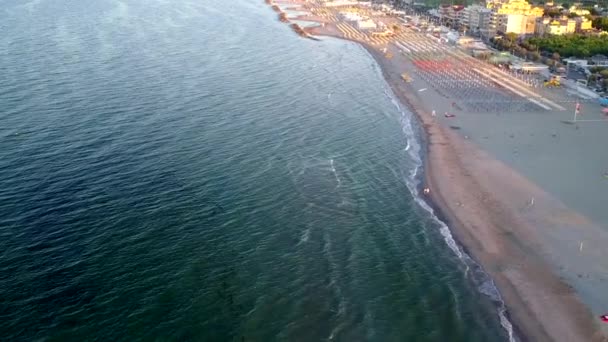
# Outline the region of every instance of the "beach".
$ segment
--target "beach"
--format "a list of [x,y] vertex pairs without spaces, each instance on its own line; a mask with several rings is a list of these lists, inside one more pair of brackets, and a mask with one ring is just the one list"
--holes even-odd
[[[474,121],[471,115],[459,121],[443,117],[442,113],[454,112],[455,100],[435,90],[432,84],[417,76],[417,69],[395,44],[375,45],[355,31],[346,31],[323,16],[323,25],[306,29],[313,36],[329,36],[353,41],[362,45],[378,63],[395,96],[415,113],[426,135],[425,187],[430,190],[427,199],[445,221],[468,254],[480,263],[496,284],[508,309],[509,319],[514,323],[517,337],[522,340],[537,341],[608,341],[605,328],[598,323],[597,316],[607,305],[602,289],[608,287],[608,264],[596,260],[607,260],[603,246],[608,242],[606,231],[597,222],[602,222],[601,217],[593,220],[573,209],[549,187],[542,187],[515,168],[517,161],[509,162],[508,153],[501,155],[482,141],[486,134],[469,122]],[[556,103],[546,96],[541,107],[549,107],[565,118],[570,115],[564,103]],[[546,139],[571,134],[563,124],[557,123]],[[403,82],[402,73],[413,76],[413,82]],[[513,91],[523,91],[518,82],[512,82]],[[296,18],[315,21],[319,15]],[[534,107],[534,102],[523,105]],[[520,111],[526,113],[527,107]],[[438,117],[430,114],[439,113]]]
[[[496,283],[508,307],[511,319],[524,337],[531,341],[604,341],[604,338],[593,323],[593,318],[570,287],[551,271],[552,267],[545,262],[537,251],[538,240],[528,222],[522,219],[506,203],[524,203],[534,187],[529,181],[458,135],[448,127],[439,124],[431,118],[429,104],[416,95],[417,91],[406,86],[400,79],[397,67],[373,49],[368,49],[382,67],[385,76],[398,98],[409,106],[417,114],[426,132],[428,153],[425,177],[432,201],[443,215],[456,237],[473,257],[480,262]],[[536,198],[540,198],[542,190],[535,188]],[[510,193],[503,192],[505,186],[511,189]]]

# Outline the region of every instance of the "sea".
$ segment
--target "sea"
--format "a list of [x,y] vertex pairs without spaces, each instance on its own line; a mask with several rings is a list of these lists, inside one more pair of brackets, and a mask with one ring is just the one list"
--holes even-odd
[[298,37],[262,0],[0,0],[0,319],[0,341],[506,341],[515,339],[505,308],[492,281],[453,239],[449,229],[418,194],[423,174],[424,138],[412,114],[396,101],[373,58],[359,45],[331,38],[315,41]]

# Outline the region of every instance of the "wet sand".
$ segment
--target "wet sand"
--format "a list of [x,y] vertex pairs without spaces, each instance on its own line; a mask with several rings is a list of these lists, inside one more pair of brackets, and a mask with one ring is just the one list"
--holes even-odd
[[[392,44],[387,47],[394,57],[388,60],[378,49],[363,42],[358,42],[374,57],[381,67],[383,74],[396,96],[417,115],[426,133],[428,154],[425,164],[425,180],[431,191],[429,198],[447,221],[455,236],[473,258],[480,262],[495,281],[508,308],[509,316],[518,329],[520,339],[534,341],[608,341],[600,323],[579,297],[585,286],[580,284],[578,294],[571,285],[575,280],[559,274],[559,264],[554,262],[559,249],[547,247],[548,236],[558,224],[565,230],[583,226],[598,229],[591,222],[562,204],[516,171],[483,150],[452,127],[454,122],[430,116],[431,109],[440,113],[450,110],[449,100],[443,98],[421,79],[407,84],[399,77],[403,71],[413,75],[414,67]],[[312,34],[343,38],[334,25],[309,29]],[[597,287],[608,283],[597,276],[589,291],[598,294]],[[607,269],[601,265],[595,272],[600,275]],[[564,241],[577,247],[579,241]]]

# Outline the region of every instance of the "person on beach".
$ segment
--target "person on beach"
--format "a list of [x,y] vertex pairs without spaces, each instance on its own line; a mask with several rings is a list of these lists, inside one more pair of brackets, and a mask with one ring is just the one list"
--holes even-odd
[[432,117],[436,117],[436,111],[434,110],[432,110],[432,114],[431,112]]

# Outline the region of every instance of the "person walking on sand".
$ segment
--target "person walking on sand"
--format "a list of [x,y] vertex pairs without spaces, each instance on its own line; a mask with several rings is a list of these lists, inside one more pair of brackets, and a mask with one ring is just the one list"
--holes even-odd
[[436,111],[434,110],[432,110],[432,114],[431,112],[432,117],[436,117]]

